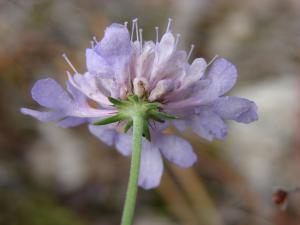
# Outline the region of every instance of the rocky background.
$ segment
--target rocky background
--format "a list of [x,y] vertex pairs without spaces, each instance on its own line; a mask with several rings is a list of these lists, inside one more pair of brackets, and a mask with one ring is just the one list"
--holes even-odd
[[299,111],[300,79],[300,2],[296,0],[253,0],[249,1],[229,0],[133,0],[89,0],[62,1],[58,0],[0,0],[0,193],[0,225],[119,225],[128,176],[129,160],[103,144],[91,135],[84,126],[72,129],[63,129],[51,124],[42,124],[31,118],[20,114],[19,108],[23,106],[37,107],[30,97],[30,90],[36,79],[49,76],[63,82],[66,78],[65,72],[68,67],[60,55],[65,52],[80,71],[85,71],[84,52],[93,35],[101,39],[104,28],[112,22],[131,21],[134,17],[139,17],[139,23],[144,29],[144,39],[154,39],[154,27],[158,25],[164,28],[168,17],[174,18],[174,31],[182,34],[181,48],[189,49],[190,44],[195,44],[194,57],[203,57],[209,60],[216,54],[229,59],[237,65],[239,72],[238,84],[232,93],[254,100],[258,104],[260,120],[250,125],[229,123],[229,135],[225,142],[215,141],[211,143],[201,140],[189,131],[182,135],[191,141],[200,159],[193,168],[184,170],[165,162],[166,169],[160,187],[150,191],[140,190],[135,225],[296,225],[300,224],[300,193],[289,196],[288,203],[284,210],[272,203],[272,194],[277,187],[294,188],[300,185],[300,117]]

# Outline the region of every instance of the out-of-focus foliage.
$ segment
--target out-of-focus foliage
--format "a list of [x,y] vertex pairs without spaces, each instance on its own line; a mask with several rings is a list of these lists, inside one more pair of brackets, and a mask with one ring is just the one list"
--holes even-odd
[[191,141],[199,157],[199,161],[193,168],[185,170],[166,163],[166,170],[159,188],[150,192],[140,190],[136,218],[136,225],[166,225],[173,224],[196,225],[253,225],[298,225],[300,221],[300,197],[298,193],[289,198],[287,209],[282,211],[272,204],[272,192],[277,185],[292,188],[299,185],[300,159],[299,111],[300,35],[300,2],[296,0],[256,0],[250,1],[226,0],[156,0],[152,1],[82,0],[69,1],[49,0],[1,0],[0,5],[0,192],[0,225],[57,225],[72,224],[77,225],[119,224],[128,175],[129,161],[91,136],[85,127],[70,129],[59,128],[52,124],[42,124],[19,113],[19,108],[23,106],[36,106],[28,92],[36,79],[49,76],[64,82],[66,78],[65,70],[69,69],[61,57],[62,53],[66,53],[80,72],[85,70],[84,53],[92,37],[101,38],[105,27],[112,22],[123,22],[138,17],[139,23],[144,29],[144,39],[155,39],[154,27],[158,25],[164,30],[168,17],[174,18],[174,31],[181,33],[181,47],[188,49],[191,43],[195,44],[194,57],[205,57],[208,61],[217,53],[235,63],[239,71],[238,84],[233,93],[253,100],[258,103],[260,120],[251,126],[230,123],[229,135],[226,141],[209,143],[198,139],[190,132],[182,134]]

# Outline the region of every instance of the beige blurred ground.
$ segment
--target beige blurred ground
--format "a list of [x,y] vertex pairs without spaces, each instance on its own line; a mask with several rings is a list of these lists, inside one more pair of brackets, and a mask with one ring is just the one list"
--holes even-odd
[[137,16],[144,29],[145,39],[154,39],[154,27],[158,25],[164,28],[168,17],[174,18],[174,30],[182,35],[181,47],[188,49],[191,43],[196,45],[194,57],[204,57],[208,60],[217,54],[229,59],[237,65],[239,72],[238,84],[231,94],[250,98],[258,104],[260,120],[248,126],[231,122],[227,141],[207,143],[189,132],[182,134],[191,141],[201,160],[191,169],[183,170],[167,163],[161,186],[151,191],[140,190],[135,225],[167,225],[171,224],[190,225],[300,225],[300,194],[292,196],[286,211],[281,211],[272,204],[271,198],[274,187],[281,186],[292,188],[300,184],[299,88],[300,58],[300,2],[296,0],[253,0],[249,1],[227,0],[171,0],[137,1],[95,0],[91,1],[77,0],[73,1],[45,0],[0,0],[0,199],[0,225],[88,225],[103,225],[119,223],[127,181],[129,161],[91,136],[85,126],[72,129],[63,129],[51,124],[42,124],[18,113],[21,106],[37,106],[31,101],[30,90],[35,80],[49,76],[64,82],[67,66],[61,58],[61,53],[67,53],[79,70],[84,72],[84,52],[93,35],[101,39],[104,28],[112,22],[130,21]]

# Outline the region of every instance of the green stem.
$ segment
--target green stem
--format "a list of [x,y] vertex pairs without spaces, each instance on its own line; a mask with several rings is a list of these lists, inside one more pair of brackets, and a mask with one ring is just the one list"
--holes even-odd
[[133,133],[132,152],[131,165],[128,185],[126,197],[123,212],[122,218],[121,225],[130,225],[132,224],[133,216],[135,208],[136,199],[138,187],[138,182],[140,166],[141,150],[141,145],[143,129],[143,119],[142,115],[137,115],[133,117]]

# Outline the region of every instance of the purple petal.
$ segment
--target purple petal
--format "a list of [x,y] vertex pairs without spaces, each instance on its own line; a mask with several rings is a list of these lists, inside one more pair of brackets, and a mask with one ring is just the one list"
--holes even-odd
[[57,123],[57,125],[62,127],[65,128],[74,127],[88,122],[87,119],[80,118],[76,117],[69,117]]
[[112,128],[108,125],[104,126],[99,126],[89,125],[88,127],[90,132],[95,136],[101,140],[103,142],[109,146],[112,146],[115,142],[116,138],[118,134],[116,130]]
[[175,39],[172,33],[170,32],[168,32],[163,35],[161,40],[159,44],[159,58],[158,58],[160,62],[164,62],[169,59],[169,57],[173,54],[175,46]]
[[91,73],[97,75],[109,77],[113,75],[113,73],[111,70],[110,66],[102,56],[97,53],[94,49],[88,49],[90,48],[86,49],[86,58],[87,70]]
[[152,41],[148,41],[144,43],[142,54],[140,54],[140,48],[135,49],[136,58],[136,62],[134,62],[131,64],[136,65],[136,77],[149,77],[152,69],[155,55],[155,45]]
[[205,60],[202,58],[199,58],[195,59],[189,68],[186,76],[184,77],[182,86],[184,87],[188,87],[189,86],[200,79],[204,74],[207,64]]
[[111,104],[108,100],[106,96],[102,93],[98,85],[97,80],[97,76],[89,73],[85,73],[84,75],[76,74],[73,76],[69,75],[69,82],[78,90],[83,93],[88,97],[93,100],[103,105],[109,105]]
[[163,171],[163,163],[160,152],[159,151],[155,146],[146,140],[144,139],[143,143],[142,143],[141,164],[139,178],[139,183],[138,181],[139,186],[140,186],[147,190],[159,186],[161,178]]
[[53,122],[58,120],[64,117],[65,115],[63,113],[59,112],[43,112],[26,108],[21,108],[21,113],[31,116],[40,121],[45,122]]
[[186,120],[176,119],[177,120],[173,120],[172,123],[178,131],[183,132],[187,129],[188,125],[187,121]]
[[245,123],[250,123],[258,119],[257,112],[257,107],[255,103],[246,99],[237,97],[233,97],[225,96],[227,97],[222,97],[217,100],[214,104],[214,111],[218,114],[224,119],[229,119],[234,120],[238,122]]
[[120,133],[116,139],[115,145],[117,150],[123,155],[126,156],[130,155],[132,151],[132,135],[126,134],[122,134]]
[[183,168],[187,168],[191,166],[197,161],[197,157],[193,150],[192,145],[191,147],[190,143],[183,139],[176,136],[166,136],[164,135],[159,138],[155,141],[155,145],[159,148],[164,156],[165,157],[170,161]]
[[204,138],[210,141],[212,141],[214,138],[221,139],[221,140],[225,138],[227,134],[227,128],[221,117],[211,110],[207,109],[200,109],[200,110],[197,115],[193,116],[191,123],[192,129],[195,133]]
[[218,97],[224,94],[230,90],[234,85],[236,81],[237,77],[237,71],[235,66],[230,62],[223,58],[219,58],[214,61],[214,62],[208,72],[207,77],[211,79],[212,79],[212,88],[218,93]]
[[31,91],[32,95],[32,98],[41,105],[48,108],[53,109],[59,110],[67,108],[71,106],[72,104],[72,100],[70,97],[56,81],[50,78],[45,78],[47,79],[42,79],[37,81],[34,85]]
[[85,95],[75,87],[71,84],[69,80],[66,81],[66,86],[68,91],[72,96],[74,101],[79,105],[83,106],[87,106],[87,99]]
[[[218,94],[217,90],[215,90],[213,86],[211,81],[207,79],[201,79],[194,83],[193,87],[185,89],[184,91],[184,92],[179,92],[175,99],[174,97],[172,102],[166,104],[165,107],[167,109],[174,109],[178,110],[183,109],[189,107],[193,107],[210,103],[219,97]],[[192,94],[188,98],[182,99],[182,95],[183,97],[188,93]],[[175,100],[180,99],[177,101]],[[187,91],[186,93],[185,90]]]
[[131,50],[131,44],[129,32],[125,26],[121,24],[113,23],[113,24],[106,28],[104,36],[100,43],[96,47],[96,51],[101,55],[104,57],[114,57],[112,58],[106,58],[106,60],[112,59],[113,61],[117,60],[117,57],[120,56],[129,55]]

